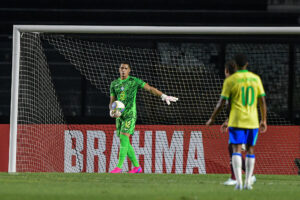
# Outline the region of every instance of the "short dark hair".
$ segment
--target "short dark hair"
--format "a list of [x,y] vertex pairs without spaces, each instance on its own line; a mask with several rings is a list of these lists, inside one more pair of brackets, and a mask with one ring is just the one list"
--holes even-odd
[[131,65],[129,61],[125,60],[124,60],[120,62],[120,66],[122,64],[127,64],[131,70]]
[[236,62],[234,60],[230,60],[225,63],[225,67],[228,71],[230,75],[236,72]]
[[236,54],[234,59],[237,65],[237,68],[240,68],[246,65],[248,61],[246,55],[242,54]]

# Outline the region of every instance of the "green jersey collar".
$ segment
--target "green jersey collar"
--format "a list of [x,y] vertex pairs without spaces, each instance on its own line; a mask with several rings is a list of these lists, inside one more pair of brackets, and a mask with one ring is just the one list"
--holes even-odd
[[130,77],[129,75],[127,78],[122,80],[120,77],[119,79],[122,83],[123,82],[129,79]]
[[249,71],[245,69],[243,70],[237,70],[237,72],[247,72]]

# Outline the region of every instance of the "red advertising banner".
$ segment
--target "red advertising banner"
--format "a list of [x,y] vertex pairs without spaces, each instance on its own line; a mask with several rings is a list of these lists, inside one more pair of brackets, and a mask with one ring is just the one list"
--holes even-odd
[[[118,160],[119,140],[115,133],[115,125],[20,125],[18,133],[17,162],[17,171],[29,171],[33,172],[42,171],[81,172],[95,172],[99,173],[108,172],[116,166]],[[221,134],[219,130],[221,126],[212,126],[212,127],[192,125],[181,126],[165,125],[136,125],[135,133],[131,138],[131,142],[140,163],[145,173],[184,173],[188,174],[197,173],[230,173],[228,145],[228,134]],[[256,160],[255,174],[298,174],[298,169],[295,163],[295,159],[300,157],[300,126],[269,126],[267,132],[259,135],[255,150]],[[1,148],[6,142],[6,152],[2,147],[1,149],[4,153],[0,155],[0,169],[6,172],[8,163],[8,150],[7,141],[9,133],[7,128],[5,132],[1,133]],[[123,167],[124,171],[130,170],[132,166],[129,160],[126,160]],[[0,125],[4,127],[9,125]]]
[[0,172],[6,172],[8,171],[8,167],[9,151],[9,124],[0,124]]

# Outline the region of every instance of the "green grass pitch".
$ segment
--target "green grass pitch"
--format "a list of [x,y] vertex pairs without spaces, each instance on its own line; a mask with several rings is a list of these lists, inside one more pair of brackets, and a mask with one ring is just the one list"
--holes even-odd
[[221,183],[228,179],[229,175],[220,174],[198,175],[157,174],[113,174],[81,173],[77,174],[55,173],[20,173],[16,174],[0,173],[0,200],[7,200],[13,199],[30,200],[58,199],[67,200],[86,200],[94,199],[101,200],[161,200],[198,200],[202,199],[209,200],[233,200],[237,199],[250,200],[265,200],[279,200],[288,199],[286,200],[300,199],[300,176],[266,175],[257,175],[257,180],[252,191],[242,190],[244,191],[234,191],[234,186],[225,186]]

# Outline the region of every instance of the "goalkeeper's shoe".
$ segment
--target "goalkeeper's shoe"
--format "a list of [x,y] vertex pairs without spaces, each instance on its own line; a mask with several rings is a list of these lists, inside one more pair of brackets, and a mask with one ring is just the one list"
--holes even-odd
[[133,169],[128,172],[129,173],[142,173],[142,169],[139,165],[139,167],[134,167]]
[[229,186],[236,185],[237,183],[237,181],[233,179],[229,178],[225,183],[224,181],[224,185]]
[[110,172],[111,173],[122,173],[122,169],[117,167]]

